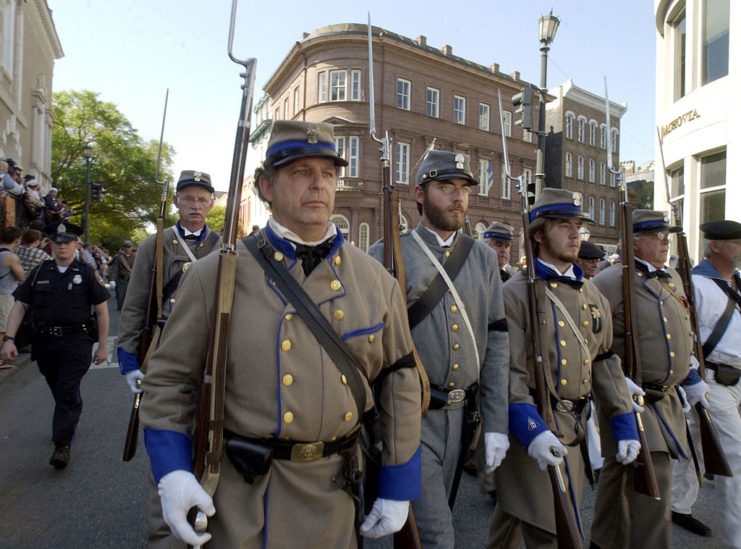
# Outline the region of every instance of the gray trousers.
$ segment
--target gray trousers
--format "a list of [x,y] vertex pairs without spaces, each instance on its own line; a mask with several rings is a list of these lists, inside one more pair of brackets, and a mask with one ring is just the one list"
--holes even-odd
[[461,436],[463,416],[463,407],[451,410],[441,409],[428,411],[422,418],[421,441],[421,453],[422,485],[421,498],[413,503],[413,507],[424,549],[438,548],[451,549],[455,547],[452,513],[448,505],[448,500],[461,447]]

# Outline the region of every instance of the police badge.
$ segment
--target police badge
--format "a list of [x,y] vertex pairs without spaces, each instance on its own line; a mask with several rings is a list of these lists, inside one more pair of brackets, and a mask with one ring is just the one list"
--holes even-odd
[[73,277],[72,282],[75,284],[79,284],[82,282],[82,278],[80,274],[77,274]]

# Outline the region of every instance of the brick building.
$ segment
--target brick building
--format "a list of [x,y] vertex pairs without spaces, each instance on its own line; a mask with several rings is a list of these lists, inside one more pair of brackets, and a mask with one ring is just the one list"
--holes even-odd
[[[514,184],[503,177],[503,159],[497,93],[501,89],[511,171],[532,181],[535,169],[536,141],[532,135],[513,124],[512,96],[529,83],[520,80],[519,73],[502,74],[496,64],[486,67],[453,55],[451,46],[446,45],[439,49],[428,46],[424,35],[413,40],[374,26],[373,46],[377,134],[388,131],[392,142],[392,180],[400,194],[402,223],[413,228],[419,219],[414,198],[416,167],[434,139],[436,149],[467,153],[470,157],[472,167],[481,182],[479,193],[470,197],[469,219],[472,229],[480,234],[494,218],[520,228],[519,197]],[[369,134],[368,65],[367,26],[360,24],[340,24],[324,27],[301,37],[266,84],[264,90],[270,100],[260,99],[251,146],[261,152],[266,140],[264,127],[271,119],[292,119],[334,123],[338,150],[349,163],[340,176],[333,221],[363,250],[382,235],[381,176],[378,147]],[[512,257],[520,257],[516,241]],[[258,152],[250,158],[263,158]],[[251,194],[250,181],[246,190]]]
[[[597,223],[588,226],[591,241],[609,248],[617,243],[620,228],[619,213],[620,196],[615,176],[611,174],[607,166],[607,128],[604,98],[578,87],[570,80],[548,91],[555,98],[546,105],[546,152],[545,159],[546,187],[561,187],[580,192],[584,198],[584,208]],[[620,119],[627,109],[626,105],[610,102],[612,159],[613,170],[619,169],[619,143]]]

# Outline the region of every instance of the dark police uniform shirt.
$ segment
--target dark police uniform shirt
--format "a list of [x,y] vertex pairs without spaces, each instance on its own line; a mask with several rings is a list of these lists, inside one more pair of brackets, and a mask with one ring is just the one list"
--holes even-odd
[[47,260],[31,271],[26,279],[13,293],[15,298],[30,306],[33,323],[51,326],[72,326],[82,324],[90,319],[92,315],[91,307],[104,302],[110,297],[108,290],[96,281],[93,270],[75,258],[64,273],[60,272],[54,260]]

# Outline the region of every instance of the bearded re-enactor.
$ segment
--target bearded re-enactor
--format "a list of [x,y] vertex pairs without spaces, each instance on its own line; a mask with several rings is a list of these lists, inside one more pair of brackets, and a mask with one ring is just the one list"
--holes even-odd
[[[691,367],[693,334],[681,279],[676,271],[666,266],[671,233],[681,230],[671,225],[665,212],[638,209],[633,212],[633,246],[635,258],[635,302],[630,305],[635,308],[636,325],[633,329],[641,358],[642,388],[629,381],[630,393],[644,396],[645,405],[641,414],[648,446],[658,482],[661,500],[657,500],[634,490],[633,470],[617,462],[609,453],[615,444],[605,436],[606,419],[603,408],[598,409],[599,424],[602,431],[601,440],[605,462],[600,473],[591,538],[592,545],[601,549],[639,547],[670,547],[671,535],[670,503],[671,499],[671,458],[689,458],[683,400],[677,385],[682,384],[690,405],[700,402],[706,403],[707,385]],[[613,351],[622,358],[625,354],[625,306],[622,287],[623,265],[619,263],[598,274],[593,281],[610,303],[613,317]]]
[[[378,263],[344,240],[341,232],[329,219],[335,201],[337,167],[348,164],[336,152],[332,125],[292,121],[274,121],[259,185],[261,195],[273,212],[265,229],[237,243],[236,283],[228,339],[224,433],[229,442],[213,499],[202,489],[191,470],[191,434],[197,412],[195,396],[201,385],[213,324],[214,299],[219,257],[216,253],[193,264],[180,286],[179,296],[145,377],[141,418],[145,428],[145,441],[159,488],[164,516],[176,536],[194,546],[211,540],[214,547],[269,548],[307,547],[348,549],[355,547],[354,500],[344,479],[349,461],[355,455],[360,418],[375,404],[370,386],[376,379],[383,452],[378,498],[360,531],[370,536],[381,536],[402,528],[412,501],[420,492],[420,382],[415,366],[403,297],[397,283]],[[244,243],[251,238],[272,260],[301,286],[356,359],[366,397],[365,409],[358,409],[348,379],[308,328],[307,322],[266,273]],[[185,515],[195,505],[210,515],[207,534],[196,534]],[[264,457],[258,464],[243,458]]]
[[[456,469],[461,466],[460,457],[470,443],[470,414],[476,410],[475,394],[480,394],[487,469],[491,471],[498,466],[508,449],[506,400],[508,344],[497,257],[490,247],[461,233],[470,195],[478,185],[471,172],[468,157],[464,154],[432,150],[420,167],[416,179],[415,196],[422,219],[413,232],[401,238],[403,260],[406,271],[406,290],[412,336],[430,380],[432,397],[429,409],[422,420],[422,498],[413,504],[424,548],[454,546],[453,520],[449,502]],[[373,245],[368,253],[382,261],[384,242]],[[439,268],[451,273],[447,283],[439,274]]]
[[613,458],[626,465],[634,460],[640,447],[631,405],[619,358],[611,352],[612,330],[609,304],[590,281],[584,279],[582,270],[576,262],[580,245],[580,227],[591,218],[582,211],[582,194],[560,189],[546,188],[531,208],[529,236],[533,247],[539,333],[547,388],[560,438],[551,431],[539,413],[536,400],[535,361],[528,292],[528,276],[517,274],[502,287],[510,340],[509,411],[510,449],[495,477],[499,500],[492,520],[488,548],[518,548],[523,538],[527,549],[557,547],[555,515],[552,492],[546,466],[559,466],[564,474],[569,502],[578,510],[586,477],[581,448],[589,406],[588,395],[593,391],[600,409],[609,420],[602,432],[611,439]]

